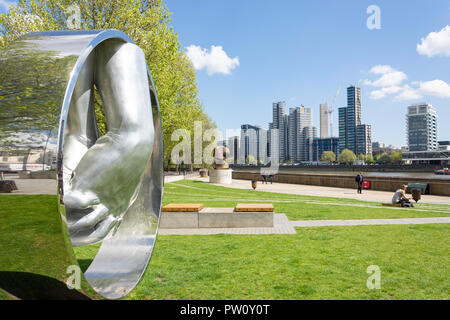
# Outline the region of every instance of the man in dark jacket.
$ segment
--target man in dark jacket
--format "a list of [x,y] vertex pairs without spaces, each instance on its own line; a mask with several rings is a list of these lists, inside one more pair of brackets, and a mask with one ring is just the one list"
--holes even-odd
[[364,179],[362,172],[361,172],[356,176],[355,180],[357,183],[358,193],[361,194],[362,194],[362,186]]

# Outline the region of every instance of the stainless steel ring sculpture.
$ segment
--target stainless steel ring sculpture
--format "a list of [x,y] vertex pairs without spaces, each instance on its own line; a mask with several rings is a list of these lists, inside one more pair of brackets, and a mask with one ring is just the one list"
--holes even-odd
[[[42,171],[54,169],[57,177],[58,210],[63,222],[63,233],[71,236],[67,243],[68,255],[73,256],[73,247],[102,242],[101,247],[84,275],[94,290],[105,298],[116,299],[125,296],[136,286],[144,272],[151,256],[157,233],[163,190],[163,145],[161,119],[156,93],[142,50],[124,33],[113,30],[100,31],[39,32],[25,35],[0,54],[0,151],[7,152],[11,150],[41,150],[36,161],[25,160],[20,170],[33,171],[33,166]],[[94,94],[100,94],[108,131],[105,135],[99,136],[94,105]]]

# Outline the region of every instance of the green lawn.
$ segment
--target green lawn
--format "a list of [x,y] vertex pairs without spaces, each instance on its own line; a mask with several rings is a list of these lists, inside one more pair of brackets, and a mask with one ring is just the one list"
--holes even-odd
[[[150,265],[140,284],[127,299],[450,299],[449,256],[450,224],[437,225],[416,225],[298,228],[296,235],[225,235],[203,236],[159,236]],[[40,274],[50,278],[65,278],[64,270],[54,262],[58,260],[69,261],[61,235],[61,224],[56,211],[56,198],[52,196],[10,196],[0,196],[0,276],[7,271],[17,271]],[[286,213],[291,220],[310,219],[343,219],[426,217],[450,216],[450,206],[440,205],[420,205],[416,208],[421,210],[382,208],[379,204],[352,200],[278,194],[218,187],[194,181],[183,181],[166,185],[164,193],[164,204],[175,202],[203,203],[207,206],[233,206],[239,202],[273,202],[276,212]],[[381,290],[369,290],[366,286],[368,275],[365,270],[371,265],[378,265],[381,270]],[[86,270],[99,245],[77,248],[77,258],[82,262],[81,267]],[[8,297],[0,292],[0,299]],[[14,237],[9,236],[14,229]]]
[[[449,225],[428,225],[424,226],[376,226],[297,229],[298,235],[247,235],[183,236],[160,236],[149,267],[141,283],[129,298],[134,299],[446,299],[450,298],[449,249]],[[381,270],[381,290],[368,290],[366,284],[369,275],[365,272],[370,265],[378,265]]]
[[212,207],[233,207],[240,202],[256,203],[261,202],[269,202],[274,204],[275,212],[286,214],[290,220],[323,220],[346,219],[372,219],[395,218],[438,217],[446,217],[450,216],[450,205],[417,204],[416,208],[396,208],[384,207],[379,203],[370,202],[348,199],[293,195],[227,188],[227,187],[214,186],[198,181],[186,180],[174,183],[167,184],[164,191],[164,199],[163,204],[180,202],[197,203],[204,203],[205,206]]
[[[31,299],[40,297],[42,292],[48,291],[45,297],[50,298],[57,296],[66,296],[71,293],[66,291],[65,280],[68,276],[66,272],[67,266],[76,263],[75,257],[68,255],[62,232],[62,224],[57,209],[57,201],[56,196],[42,195],[0,195],[0,288],[11,288],[21,293],[25,293],[26,298]],[[94,294],[84,280],[82,286],[84,292]],[[0,290],[0,299],[10,298]]]

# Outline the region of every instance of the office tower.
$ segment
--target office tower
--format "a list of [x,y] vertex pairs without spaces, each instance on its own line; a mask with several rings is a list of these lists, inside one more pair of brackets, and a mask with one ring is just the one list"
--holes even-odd
[[267,133],[268,147],[268,156],[270,157],[269,161],[273,164],[278,164],[280,160],[279,157],[279,148],[280,150],[279,143],[280,139],[279,138],[279,131],[280,130],[271,128],[272,129],[269,129]]
[[240,163],[245,163],[245,161],[250,155],[254,160],[254,162],[249,164],[257,164],[259,161],[264,164],[268,163],[267,154],[267,139],[268,131],[257,126],[254,126],[247,124],[241,126],[240,149]]
[[317,137],[317,128],[310,126],[308,126],[302,129],[302,137],[303,143],[301,149],[301,157],[300,161],[312,161],[312,146],[310,143],[313,139]]
[[347,148],[348,148],[348,132],[347,127],[348,129],[347,116],[347,107],[343,107],[338,109],[339,123],[339,150],[341,151]]
[[301,135],[299,134],[300,130],[300,108],[289,108],[288,125],[288,153],[287,160],[291,160],[295,162],[299,157],[299,151],[297,147],[300,143]]
[[240,150],[240,162],[244,164],[250,155],[250,158],[254,160],[254,163],[249,164],[256,164],[258,157],[258,132],[260,128],[256,126],[248,125],[250,124],[246,124],[241,126]]
[[266,130],[261,128],[258,130],[257,151],[258,159],[262,164],[266,164],[268,161],[267,153],[268,147],[268,139],[267,141],[268,135],[268,130]]
[[[347,87],[347,107],[339,108],[339,150],[341,153],[344,149],[348,149],[358,155],[358,141],[361,141],[361,148],[367,141],[369,137],[371,141],[371,127],[367,126],[359,128],[359,132],[362,136],[358,138],[358,126],[362,125],[361,89],[354,86]],[[360,149],[364,151],[371,149],[371,145],[366,148]]]
[[362,124],[357,126],[356,131],[356,145],[357,143],[356,150],[357,150],[356,154],[357,156],[361,154],[368,155],[372,155],[372,134],[371,125]]
[[422,103],[420,104],[412,105],[408,107],[407,122],[407,132],[408,148],[410,152],[419,151],[427,151],[436,150],[438,146],[437,143],[437,114],[433,106],[427,103]]
[[227,146],[230,151],[230,155],[229,156],[231,160],[229,161],[230,165],[232,163],[234,164],[239,163],[240,145],[240,137],[238,136],[232,136],[234,137],[229,137],[227,142]]
[[288,139],[287,126],[288,118],[285,112],[286,110],[286,102],[278,102],[273,104],[273,116],[272,129],[276,129],[280,132],[278,133],[279,139],[279,160],[286,160],[288,152]]
[[325,138],[329,137],[329,131],[328,133],[329,124],[328,117],[329,113],[328,106],[327,104],[320,104],[320,136],[321,138]]

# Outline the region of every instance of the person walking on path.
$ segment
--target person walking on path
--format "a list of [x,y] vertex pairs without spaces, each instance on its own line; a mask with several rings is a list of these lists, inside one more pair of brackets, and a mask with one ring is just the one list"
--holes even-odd
[[362,194],[362,186],[364,179],[362,172],[361,172],[355,177],[355,181],[357,182],[357,189],[359,194]]
[[262,184],[265,184],[263,183],[267,184],[267,178],[266,174],[262,174]]

